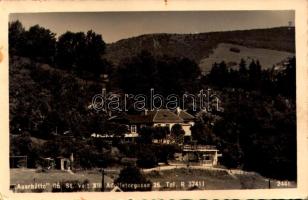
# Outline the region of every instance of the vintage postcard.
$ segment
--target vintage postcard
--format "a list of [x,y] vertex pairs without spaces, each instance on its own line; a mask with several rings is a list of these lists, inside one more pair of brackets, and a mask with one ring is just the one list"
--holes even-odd
[[165,199],[278,198],[308,198],[307,175],[307,125],[308,103],[307,86],[308,80],[307,53],[307,1],[301,0],[291,1],[183,1],[145,1],[1,1],[1,10],[1,37],[1,111],[1,177],[5,177],[1,185],[0,199],[55,199]]

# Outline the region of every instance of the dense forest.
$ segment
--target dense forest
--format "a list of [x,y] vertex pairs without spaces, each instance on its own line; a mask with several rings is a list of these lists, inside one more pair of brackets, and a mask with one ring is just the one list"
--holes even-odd
[[[135,144],[121,144],[116,137],[111,143],[89,137],[93,133],[121,134],[124,127],[108,121],[107,113],[99,112],[89,109],[93,95],[100,93],[102,88],[101,75],[108,74],[107,90],[121,94],[128,93],[149,95],[150,87],[164,95],[172,93],[180,95],[186,92],[196,93],[202,89],[212,88],[221,98],[223,111],[203,112],[195,111],[196,123],[192,128],[192,138],[200,144],[212,144],[217,146],[223,155],[221,164],[229,168],[240,168],[259,172],[264,176],[282,179],[296,179],[296,83],[295,79],[296,65],[295,57],[288,59],[283,69],[275,70],[275,66],[265,70],[257,60],[249,62],[243,59],[239,63],[238,70],[228,68],[222,58],[220,63],[215,63],[208,75],[202,75],[195,59],[189,55],[167,54],[154,55],[147,47],[139,48],[139,52],[114,62],[114,58],[110,59],[112,48],[105,43],[101,35],[92,31],[75,33],[67,32],[58,37],[51,31],[38,25],[25,29],[19,21],[9,23],[10,63],[9,67],[10,101],[10,155],[29,155],[29,167],[35,167],[39,157],[45,156],[68,155],[73,151],[79,159],[79,165],[84,168],[99,167],[116,164],[121,156],[138,157],[138,167],[152,167],[161,162],[166,162],[178,150],[178,146],[153,144],[148,139],[143,137]],[[228,33],[239,37],[228,37],[232,42],[243,45],[261,45],[270,49],[294,50],[294,38],[280,40],[287,37],[283,29],[270,29],[232,32]],[[225,38],[224,33],[210,33],[191,36],[202,37]],[[271,42],[265,42],[267,38],[276,38]],[[72,139],[64,135],[73,135]],[[113,150],[118,147],[119,152]],[[158,130],[146,130],[152,132]]]

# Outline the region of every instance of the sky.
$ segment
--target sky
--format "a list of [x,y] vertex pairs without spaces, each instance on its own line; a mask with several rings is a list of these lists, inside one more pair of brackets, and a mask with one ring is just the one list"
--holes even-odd
[[287,26],[290,20],[294,25],[295,11],[156,11],[146,12],[78,12],[56,13],[16,13],[10,14],[10,21],[20,20],[26,29],[34,25],[38,24],[43,27],[48,28],[59,36],[67,31],[75,32],[92,30],[97,33],[102,35],[103,39],[106,43],[111,43],[119,40],[144,34],[155,33],[196,33],[217,31],[240,30],[259,28],[266,28],[283,26]]

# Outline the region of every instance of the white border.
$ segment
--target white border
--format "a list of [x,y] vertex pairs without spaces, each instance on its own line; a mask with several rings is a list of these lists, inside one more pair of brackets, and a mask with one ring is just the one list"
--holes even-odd
[[[35,1],[0,1],[0,51],[4,56],[2,62],[0,62],[0,110],[2,111],[0,117],[0,134],[1,132],[0,145],[1,149],[0,154],[0,199],[97,199],[188,199],[219,199],[234,198],[239,199],[282,198],[286,199],[293,198],[308,199],[308,188],[307,184],[308,180],[308,137],[307,133],[308,127],[308,94],[308,79],[307,62],[308,58],[307,49],[308,45],[307,40],[307,19],[308,1],[303,0],[237,0],[169,0],[166,6],[164,0],[120,0],[88,1],[51,1],[37,0]],[[8,98],[8,29],[9,13],[24,12],[67,12],[71,11],[80,12],[86,11],[90,12],[109,11],[146,11],[191,10],[295,10],[296,44],[297,74],[297,158],[298,171],[297,189],[231,190],[217,190],[156,192],[98,193],[94,192],[62,193],[61,194],[55,193],[12,193],[9,189],[9,166],[8,162],[9,148],[9,136],[8,115],[9,111]]]

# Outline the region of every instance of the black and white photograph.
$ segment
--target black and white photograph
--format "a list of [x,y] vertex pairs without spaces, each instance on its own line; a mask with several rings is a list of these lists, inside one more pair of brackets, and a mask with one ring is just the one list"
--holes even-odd
[[[14,193],[55,193],[98,192],[102,194],[113,192],[166,192],[238,190],[281,190],[298,188],[298,121],[300,116],[297,111],[303,107],[297,101],[299,89],[297,75],[298,71],[296,41],[297,26],[295,10],[273,10],[186,10],[122,11],[13,12],[8,14],[8,109],[9,142],[8,146],[9,184],[7,189]],[[166,0],[161,2],[166,6],[170,3]]]

